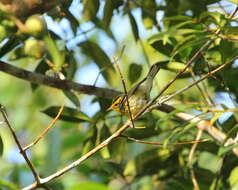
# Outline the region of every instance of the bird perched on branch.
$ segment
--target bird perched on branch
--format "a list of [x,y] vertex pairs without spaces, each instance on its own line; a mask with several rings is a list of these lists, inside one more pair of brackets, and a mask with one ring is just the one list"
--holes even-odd
[[116,97],[113,101],[111,105],[107,110],[114,110],[119,112],[125,115],[129,115],[129,112],[128,103],[129,102],[130,111],[132,115],[133,116],[134,116],[147,104],[150,99],[150,94],[153,84],[153,82],[154,78],[160,69],[160,64],[158,63],[153,65],[152,65],[146,77],[137,84],[131,89],[128,92],[128,101],[126,99],[126,94],[122,94]]

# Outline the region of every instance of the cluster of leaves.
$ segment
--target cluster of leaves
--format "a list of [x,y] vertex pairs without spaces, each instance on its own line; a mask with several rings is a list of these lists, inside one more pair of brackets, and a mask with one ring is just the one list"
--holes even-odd
[[[1,46],[0,57],[6,59],[14,64],[21,64],[25,67],[29,67],[29,60],[34,72],[59,77],[63,76],[69,80],[73,80],[80,69],[78,55],[85,57],[85,66],[92,62],[96,64],[109,87],[115,87],[120,81],[115,77],[116,73],[109,55],[104,51],[99,42],[99,34],[102,30],[111,40],[118,44],[112,28],[113,17],[120,16],[121,18],[127,17],[130,25],[134,40],[148,50],[145,54],[150,58],[154,56],[166,72],[171,76],[179,71],[207,41],[212,40],[211,46],[198,57],[193,63],[191,68],[197,78],[207,73],[237,55],[237,44],[235,40],[237,35],[237,22],[223,13],[212,11],[210,6],[221,2],[217,0],[202,1],[178,0],[164,0],[159,3],[154,0],[139,1],[135,0],[84,0],[80,3],[83,8],[79,19],[73,15],[69,8],[74,2],[70,0],[62,2],[60,9],[51,10],[47,14],[56,21],[67,19],[70,25],[69,29],[75,39],[79,34],[79,28],[85,23],[91,23],[95,31],[92,35],[85,33],[85,40],[77,44],[81,51],[67,49],[67,40],[51,29],[37,36],[19,30],[7,13],[1,13],[0,31],[3,28],[10,32],[0,33]],[[128,129],[123,135],[143,140],[165,142],[163,147],[139,144],[120,137],[92,157],[77,168],[77,174],[51,184],[53,189],[163,189],[192,189],[193,185],[189,173],[189,169],[187,165],[190,145],[176,146],[168,145],[178,141],[189,141],[195,138],[197,131],[194,125],[176,120],[174,114],[179,111],[190,111],[194,109],[201,109],[201,106],[177,106],[176,112],[167,114],[156,111],[145,115],[140,120],[135,122],[136,126],[147,126],[144,130]],[[43,176],[51,173],[87,152],[111,135],[122,122],[124,118],[105,112],[111,101],[105,98],[95,97],[91,103],[97,102],[100,108],[90,119],[81,107],[80,102],[82,97],[73,92],[63,91],[64,95],[71,101],[65,108],[60,117],[61,121],[60,128],[52,129],[51,133],[44,139],[48,148],[43,155],[39,153],[33,156],[33,161]],[[226,189],[236,188],[238,184],[237,167],[237,158],[230,153],[230,149],[224,149],[223,145],[213,142],[198,145],[194,159],[194,168],[199,185],[203,189],[215,188]],[[212,97],[219,92],[224,92],[229,94],[234,102],[237,102],[238,90],[236,82],[238,71],[235,64],[231,64],[207,80],[206,89]],[[58,95],[54,94],[50,97],[45,97],[45,93],[55,93],[42,89],[32,83],[31,88],[44,105],[37,107],[39,114],[39,107],[44,107],[43,113],[54,119],[60,106],[49,103]],[[232,138],[237,132],[237,115],[234,111],[224,122],[219,122],[220,114],[212,114],[208,118]],[[123,65],[128,71],[124,78],[134,84],[142,74],[142,70],[147,64],[131,62]],[[1,175],[6,174],[13,183],[25,185],[25,181],[21,179],[26,171],[25,163],[19,166],[13,167],[10,173],[5,172]],[[195,101],[200,105],[202,99],[197,90],[191,90],[191,92],[179,97],[179,101]],[[191,79],[190,72],[186,71],[176,83],[179,87]],[[144,29],[156,31],[145,40],[140,38],[140,30]],[[0,179],[0,186],[9,189],[18,189],[13,184]],[[40,53],[30,53],[26,51],[41,47]],[[159,12],[164,13],[160,23],[156,17]],[[3,141],[0,137],[0,154],[3,154]],[[26,46],[29,41],[34,41],[33,46],[27,49]],[[140,19],[134,16],[136,11],[140,11]],[[31,131],[26,126],[22,131]],[[92,182],[83,182],[85,178]],[[43,162],[46,168],[40,167]],[[145,59],[140,53],[139,58]],[[219,34],[215,33],[219,29],[221,30]],[[138,21],[143,20],[143,25]],[[75,178],[80,179],[80,184]],[[169,64],[163,64],[166,60]],[[33,133],[37,129],[31,129]],[[73,186],[66,185],[73,183]],[[227,109],[226,105],[222,106]],[[129,60],[126,56],[125,60]],[[36,63],[34,67],[32,63]]]

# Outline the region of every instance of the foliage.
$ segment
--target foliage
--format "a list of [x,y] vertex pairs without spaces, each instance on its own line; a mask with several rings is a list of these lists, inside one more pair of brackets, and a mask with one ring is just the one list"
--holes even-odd
[[[113,56],[120,57],[119,62],[127,87],[130,88],[144,77],[151,64],[160,63],[162,68],[155,80],[151,95],[155,96],[186,64],[205,43],[211,40],[211,45],[201,53],[165,93],[170,94],[178,90],[230,60],[238,54],[237,21],[227,15],[235,9],[236,1],[204,0],[160,0],[138,0],[90,0],[76,1],[68,0],[43,15],[48,28],[36,35],[21,29],[14,18],[5,12],[0,12],[0,56],[2,60],[18,67],[49,76],[123,91],[121,79],[113,64]],[[142,144],[119,137],[81,164],[72,172],[65,173],[62,177],[47,185],[53,189],[96,189],[109,190],[130,189],[135,190],[170,189],[194,189],[188,164],[191,145],[170,145],[177,142],[186,142],[194,140],[198,131],[196,124],[178,120],[175,116],[177,112],[186,112],[194,115],[199,114],[210,121],[230,138],[237,136],[237,113],[238,87],[236,82],[238,74],[237,64],[233,62],[224,68],[196,86],[175,97],[170,101],[177,109],[169,114],[157,110],[147,113],[134,124],[138,126],[146,126],[145,130],[128,128],[123,135],[142,140],[154,142],[163,142],[162,146]],[[98,97],[71,91],[63,91],[40,85],[32,84],[1,72],[0,77],[0,101],[7,109],[10,120],[23,146],[31,142],[47,127],[50,121],[56,116],[61,105],[65,104],[64,110],[56,124],[44,138],[30,150],[30,157],[40,176],[47,176],[79,158],[115,132],[127,118],[114,112],[105,112],[112,100],[108,97]],[[212,141],[198,144],[192,162],[195,173],[200,189],[238,189],[237,158],[231,151],[237,144],[226,147],[203,132],[202,139],[208,138]],[[31,184],[34,179],[29,168],[21,157],[5,125],[0,127],[0,189],[15,189]],[[120,56],[124,44],[126,49]],[[24,24],[25,20],[18,20]],[[218,114],[216,110],[221,110]]]

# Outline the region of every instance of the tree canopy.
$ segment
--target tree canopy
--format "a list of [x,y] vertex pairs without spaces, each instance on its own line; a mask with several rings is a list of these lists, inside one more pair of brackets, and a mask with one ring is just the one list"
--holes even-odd
[[[238,93],[238,69],[236,60],[238,55],[238,9],[236,0],[141,0],[57,0],[52,1],[38,0],[5,0],[0,2],[0,111],[0,190],[14,190],[19,189],[96,190],[161,190],[238,189],[238,117],[237,113]],[[158,64],[161,69],[155,78],[151,94],[151,100],[136,116],[124,115],[114,111],[107,111],[115,97],[126,93],[143,79],[153,64]]]

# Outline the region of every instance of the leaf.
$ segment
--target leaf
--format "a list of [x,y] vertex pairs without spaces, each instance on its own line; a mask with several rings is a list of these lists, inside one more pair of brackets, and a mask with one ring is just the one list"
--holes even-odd
[[216,155],[206,151],[203,151],[199,156],[198,160],[198,164],[200,168],[206,169],[212,172],[213,173],[215,173],[219,171],[222,165],[222,158]]
[[86,41],[79,44],[79,45],[83,50],[83,52],[92,58],[101,70],[101,72],[105,79],[109,84],[113,84],[115,77],[112,76],[115,74],[115,70],[110,60],[106,54],[96,43],[90,41]]
[[0,138],[0,156],[2,156],[4,148],[4,144],[3,143],[1,135]]
[[6,190],[19,190],[19,186],[18,188],[15,184],[2,179],[0,179],[0,187],[4,189],[6,188]]
[[227,146],[223,146],[219,148],[218,152],[218,156],[222,156],[228,152],[232,151],[232,149],[238,147],[238,144],[234,144]]
[[87,132],[87,136],[83,143],[83,148],[81,152],[82,152],[82,155],[84,155],[94,148],[96,144],[97,137],[98,131],[96,127],[95,126],[94,124],[90,129],[88,133]]
[[[64,107],[64,109],[59,118],[60,120],[72,122],[79,122],[90,121],[90,118],[84,113],[75,109],[68,107]],[[53,118],[55,118],[60,108],[59,106],[52,106],[42,111],[44,113],[49,116]]]
[[0,58],[4,56],[4,55],[8,53],[13,49],[19,44],[19,40],[15,37],[17,36],[10,36],[8,40],[0,49]]
[[77,63],[74,57],[74,55],[72,51],[68,51],[66,54],[65,59],[66,64],[67,62],[67,66],[65,67],[63,67],[63,72],[66,77],[68,80],[72,80],[73,79],[75,74],[77,70]]
[[60,70],[64,62],[64,56],[60,50],[59,50],[55,40],[54,40],[48,35],[47,34],[44,38],[44,41],[50,56],[51,56],[53,63],[57,71]]
[[139,32],[138,27],[136,21],[134,17],[130,11],[129,13],[128,13],[131,26],[133,35],[136,41],[139,39],[139,33],[138,30]]
[[63,91],[67,98],[78,108],[80,108],[80,102],[78,98],[75,94],[74,92],[70,91]]
[[231,187],[233,188],[231,189],[235,189],[234,190],[238,188],[238,166],[237,166],[233,168],[228,179]]
[[106,0],[105,7],[104,7],[103,22],[105,29],[109,29],[108,28],[110,24],[114,8],[114,3],[116,3],[112,0]]
[[144,25],[147,29],[151,29],[156,23],[156,4],[155,0],[145,0],[147,1],[142,1],[143,4],[142,9],[142,17]]
[[68,188],[65,189],[67,190],[109,190],[106,185],[102,184],[103,183],[89,182],[83,182],[85,183],[76,184],[78,185],[71,186]]
[[83,0],[84,9],[83,10],[83,14],[86,21],[94,20],[96,18],[97,12],[99,8],[99,0]]
[[165,43],[161,40],[157,40],[159,41],[155,41],[152,43],[150,43],[151,46],[159,52],[167,56],[170,56],[172,52],[173,48],[173,46],[168,43],[164,44]]
[[[46,71],[49,70],[49,66],[48,65],[45,61],[44,59],[42,60],[41,61],[37,66],[38,67],[36,67],[34,72],[37,73],[45,74]],[[31,83],[31,87],[33,91],[36,90],[39,85],[37,84]]]
[[128,77],[131,84],[135,83],[140,77],[142,72],[142,68],[143,69],[141,65],[135,63],[131,63],[133,64],[130,64],[129,68]]
[[65,14],[66,18],[71,22],[69,22],[71,26],[72,30],[74,33],[75,34],[76,34],[78,26],[79,26],[79,22],[78,21],[74,16],[75,15],[71,15],[73,14],[69,11],[68,7],[61,7],[63,8],[62,10]]

